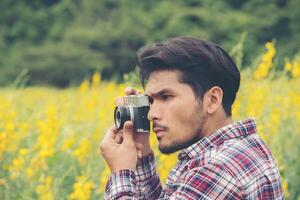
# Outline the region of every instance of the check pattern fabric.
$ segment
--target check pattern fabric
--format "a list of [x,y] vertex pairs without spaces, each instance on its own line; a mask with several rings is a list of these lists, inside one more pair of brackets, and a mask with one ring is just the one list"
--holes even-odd
[[283,194],[278,169],[269,149],[256,133],[256,126],[254,118],[250,118],[224,127],[183,150],[178,155],[178,163],[169,173],[164,189],[163,189],[158,175],[156,171],[153,153],[143,158],[138,160],[136,171],[122,170],[116,173],[112,174],[108,181],[105,192],[105,199],[174,199],[178,200],[191,199],[283,199]]

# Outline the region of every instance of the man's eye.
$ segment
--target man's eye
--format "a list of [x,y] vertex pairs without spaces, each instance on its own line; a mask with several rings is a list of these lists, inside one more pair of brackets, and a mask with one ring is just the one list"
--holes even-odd
[[161,98],[163,100],[168,100],[173,96],[169,95],[162,95]]

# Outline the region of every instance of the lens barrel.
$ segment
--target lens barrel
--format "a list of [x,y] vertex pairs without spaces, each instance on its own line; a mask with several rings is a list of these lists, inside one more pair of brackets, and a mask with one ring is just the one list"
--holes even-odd
[[123,128],[125,122],[129,120],[130,120],[130,110],[126,107],[120,106],[116,106],[115,110],[114,111],[114,121],[116,128],[120,130],[121,129]]

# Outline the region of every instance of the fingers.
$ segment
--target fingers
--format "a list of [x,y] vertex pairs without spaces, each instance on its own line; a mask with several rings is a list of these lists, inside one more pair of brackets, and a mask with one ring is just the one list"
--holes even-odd
[[137,90],[135,90],[135,89],[131,87],[127,87],[125,90],[125,94],[128,95],[134,95],[141,94],[141,92]]
[[103,140],[111,139],[115,139],[117,131],[118,130],[114,127],[110,127],[112,128],[109,128],[104,136]]
[[134,144],[134,137],[133,122],[131,121],[126,121],[124,125],[123,132],[123,143],[128,144]]
[[119,144],[121,144],[123,141],[123,137],[122,133],[118,133],[115,138],[115,141]]
[[143,157],[142,151],[143,147],[143,145],[139,143],[136,143],[137,154],[139,159]]
[[[128,95],[136,95],[141,94],[141,91],[135,90],[135,89],[131,87],[127,87],[125,90],[125,94]],[[124,105],[123,98],[121,97],[119,97],[115,100],[115,104],[118,106],[122,106]]]
[[108,146],[112,146],[109,144],[114,143],[117,131],[118,130],[114,127],[112,127],[108,129],[105,134],[101,142],[100,143],[99,147],[100,151],[102,154],[103,156],[104,154],[104,152],[107,151]]

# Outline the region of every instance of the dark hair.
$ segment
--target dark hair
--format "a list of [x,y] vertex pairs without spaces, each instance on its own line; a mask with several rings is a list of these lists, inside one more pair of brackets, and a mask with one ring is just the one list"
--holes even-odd
[[175,37],[177,38],[172,38],[160,43],[156,43],[149,45],[143,47],[137,51],[137,64],[140,69],[140,77],[143,87],[153,71],[160,70],[179,70],[181,73],[180,82],[187,84],[193,89],[196,97],[202,100],[205,92],[214,86],[219,86],[223,91],[223,99],[222,104],[227,116],[231,116],[231,107],[236,97],[236,94],[239,88],[240,82],[240,75],[239,71],[231,57],[219,46],[211,42],[191,37]]

